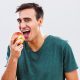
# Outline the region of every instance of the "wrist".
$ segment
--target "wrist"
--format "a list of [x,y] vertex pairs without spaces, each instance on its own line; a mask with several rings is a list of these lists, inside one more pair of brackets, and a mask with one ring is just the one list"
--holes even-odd
[[11,58],[18,59],[20,57],[19,53],[14,52],[16,53],[11,52],[10,55]]
[[18,60],[18,58],[13,56],[10,56],[10,58],[8,58],[14,62],[17,62]]

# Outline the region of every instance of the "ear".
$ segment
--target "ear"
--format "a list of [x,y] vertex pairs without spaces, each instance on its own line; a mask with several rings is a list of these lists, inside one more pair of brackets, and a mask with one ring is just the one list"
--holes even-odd
[[38,21],[38,25],[41,26],[43,22],[43,18],[39,18]]

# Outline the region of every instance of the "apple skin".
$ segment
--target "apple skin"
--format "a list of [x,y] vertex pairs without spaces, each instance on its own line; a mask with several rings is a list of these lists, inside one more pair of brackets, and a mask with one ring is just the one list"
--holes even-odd
[[23,44],[24,40],[25,40],[23,34],[20,32],[16,32],[14,33],[17,37],[15,40],[15,41],[20,40],[19,44],[17,45]]

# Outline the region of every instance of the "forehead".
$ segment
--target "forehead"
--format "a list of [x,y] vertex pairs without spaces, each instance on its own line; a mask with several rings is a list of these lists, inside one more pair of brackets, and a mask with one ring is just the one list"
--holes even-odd
[[23,9],[25,10],[21,10],[19,13],[19,18],[23,18],[27,17],[32,18],[36,16],[36,13],[34,9]]

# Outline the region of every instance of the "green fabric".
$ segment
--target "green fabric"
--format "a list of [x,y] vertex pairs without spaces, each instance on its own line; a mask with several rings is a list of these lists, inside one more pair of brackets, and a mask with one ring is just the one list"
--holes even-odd
[[[71,48],[67,42],[57,37],[56,37],[49,35],[45,40],[44,44],[42,46],[37,52],[33,52],[30,48],[26,42],[24,42],[24,47],[22,51],[22,53],[18,61],[17,72],[17,80],[65,80],[64,72],[65,74],[65,72],[69,72],[73,70],[77,69],[77,65],[74,58],[73,53],[71,49]],[[10,51],[9,49],[8,52],[8,56],[9,58]]]

